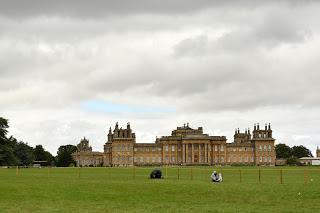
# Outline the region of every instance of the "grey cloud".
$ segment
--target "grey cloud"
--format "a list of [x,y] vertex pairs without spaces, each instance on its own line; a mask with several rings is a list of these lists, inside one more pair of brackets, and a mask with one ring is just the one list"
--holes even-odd
[[[147,1],[130,2],[112,1],[20,1],[0,1],[0,114],[12,118],[19,137],[35,144],[45,142],[53,151],[60,144],[78,142],[79,137],[88,136],[95,147],[101,147],[105,138],[105,125],[111,125],[119,119],[124,123],[131,119],[141,133],[141,140],[150,140],[151,136],[146,133],[160,129],[157,135],[165,135],[178,124],[188,121],[201,125],[208,124],[208,129],[216,127],[222,134],[229,134],[230,129],[260,120],[275,122],[283,134],[276,137],[289,143],[301,143],[302,136],[308,134],[312,135],[310,142],[313,146],[318,135],[314,128],[318,123],[320,100],[318,93],[320,76],[318,71],[320,47],[318,20],[318,2],[269,1],[262,3],[258,1],[160,1],[155,2]],[[101,100],[123,105],[172,107],[177,110],[173,113],[95,113],[82,110],[81,104],[89,100]],[[312,121],[313,125],[309,128],[307,123],[295,125],[301,120]],[[290,130],[285,130],[285,126],[290,126]],[[295,133],[298,137],[290,137]]]
[[[254,8],[262,6],[266,4],[258,1],[248,1],[248,0],[233,2],[235,1],[223,1],[201,0],[196,1],[190,0],[178,0],[174,1],[168,0],[159,1],[155,0],[121,1],[115,0],[110,0],[106,1],[102,0],[95,0],[91,1],[81,0],[71,0],[67,1],[59,0],[54,1],[44,0],[25,0],[27,1],[11,0],[9,1],[3,0],[0,3],[0,14],[11,17],[48,16],[72,16],[88,18],[93,17],[100,17],[117,14],[124,15],[129,14],[146,13],[150,13],[154,14],[158,13],[169,14],[186,14],[209,8],[229,8],[235,6],[242,8],[254,9]],[[279,4],[275,1],[270,4]],[[292,2],[288,1],[287,4],[293,4]]]

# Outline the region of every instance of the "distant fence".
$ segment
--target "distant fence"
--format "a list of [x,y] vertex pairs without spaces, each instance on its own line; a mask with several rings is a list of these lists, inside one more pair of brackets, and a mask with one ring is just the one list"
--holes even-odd
[[[210,177],[213,171],[222,174],[224,183],[257,183],[261,184],[274,183],[284,184],[297,183],[301,183],[305,184],[312,183],[320,183],[320,167],[240,167],[184,167],[164,166],[160,167],[156,167],[162,171],[162,180],[191,181],[203,181],[210,182]],[[96,168],[98,167],[89,168],[71,167],[67,168],[49,167],[36,168],[16,167],[14,168],[0,169],[0,176],[17,177],[25,177],[29,176],[43,178],[66,178],[89,179],[99,179],[116,181],[131,180],[147,180],[151,172],[155,167],[104,167]]]

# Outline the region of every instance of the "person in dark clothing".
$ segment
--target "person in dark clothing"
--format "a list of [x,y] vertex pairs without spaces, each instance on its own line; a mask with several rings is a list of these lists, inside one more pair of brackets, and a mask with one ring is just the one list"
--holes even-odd
[[160,169],[155,169],[151,172],[150,177],[152,179],[161,179],[162,174]]

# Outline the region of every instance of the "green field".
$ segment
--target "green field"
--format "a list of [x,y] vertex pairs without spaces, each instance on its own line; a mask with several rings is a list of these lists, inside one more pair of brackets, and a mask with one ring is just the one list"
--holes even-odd
[[[138,167],[136,168],[49,168],[0,169],[0,212],[320,212],[320,167],[278,167],[272,168],[266,167],[260,168],[260,173],[258,167],[201,167],[161,168],[165,179],[157,180],[147,179],[152,168]],[[210,175],[213,169],[223,173],[224,182],[216,184],[210,182]]]

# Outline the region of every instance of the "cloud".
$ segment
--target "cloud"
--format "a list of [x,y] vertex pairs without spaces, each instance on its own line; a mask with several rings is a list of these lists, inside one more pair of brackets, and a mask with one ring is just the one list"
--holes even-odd
[[[318,124],[319,104],[319,50],[320,44],[318,16],[319,3],[310,1],[270,1],[266,2],[244,1],[204,1],[137,1],[133,2],[111,1],[22,1],[0,1],[0,114],[11,119],[12,133],[33,144],[44,143],[53,151],[60,145],[66,143],[77,143],[84,133],[92,142],[95,149],[102,149],[106,128],[117,121],[125,123],[131,121],[139,135],[138,141],[148,142],[156,136],[169,134],[177,125],[188,122],[198,126],[205,126],[208,131],[217,134],[225,134],[231,142],[234,127],[247,127],[258,121],[275,123],[278,140],[294,144],[293,135],[311,135],[308,144],[313,148],[319,135],[315,130]],[[308,126],[310,119],[315,125]]]

